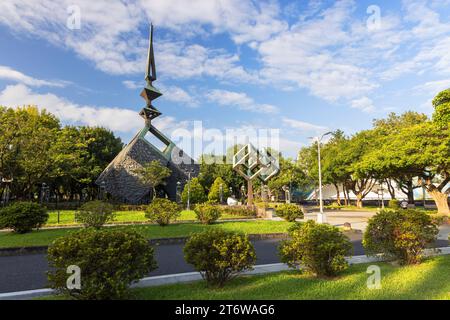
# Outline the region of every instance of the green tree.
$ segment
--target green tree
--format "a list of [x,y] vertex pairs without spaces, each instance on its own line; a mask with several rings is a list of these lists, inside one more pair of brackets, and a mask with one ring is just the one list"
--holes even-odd
[[432,103],[435,110],[433,116],[434,121],[439,127],[444,128],[448,128],[450,121],[450,88],[441,92],[433,99]]
[[12,144],[15,159],[14,184],[16,188],[16,193],[20,196],[30,198],[40,183],[49,181],[51,169],[53,165],[50,150],[56,139],[60,126],[59,120],[55,117],[44,110],[39,111],[37,107],[33,106],[26,106],[28,107],[19,108],[15,110],[16,115],[15,120],[19,123],[18,127],[17,138]]
[[350,179],[346,182],[347,188],[351,190],[355,195],[357,200],[357,207],[362,208],[363,206],[363,200],[370,192],[376,183],[376,175],[365,167],[361,165],[361,160],[365,155],[378,146],[379,141],[376,140],[376,136],[372,130],[365,130],[356,134],[346,143],[344,143],[343,156],[344,162],[350,164],[346,170],[349,175]]
[[[412,161],[413,159],[409,154],[405,152],[405,148],[409,148],[408,143],[404,141],[404,137],[402,131],[419,124],[427,122],[428,120],[426,115],[410,111],[399,116],[392,112],[388,118],[374,121],[374,129],[372,130],[378,142],[377,147],[372,149],[362,157],[359,167],[371,172],[378,180],[386,183],[392,198],[395,198],[395,187],[400,188],[408,197],[408,202],[414,205],[414,189],[420,187],[414,181],[424,170],[423,164]],[[395,181],[396,187],[391,181]]]
[[220,202],[221,196],[220,198],[221,191],[221,187],[222,189],[222,200],[225,201],[230,195],[230,191],[227,184],[221,177],[217,177],[211,187],[210,191],[208,195],[208,200],[215,202]]
[[[351,180],[351,176],[348,170],[349,165],[348,160],[343,157],[341,151],[348,141],[348,139],[342,130],[338,130],[333,133],[332,137],[322,148],[321,155],[322,159],[321,163],[322,167],[322,177],[324,184],[332,184],[336,190],[336,200],[339,205],[342,205],[339,186],[345,186]],[[344,197],[345,204],[348,204],[348,196]],[[347,195],[348,191],[344,189],[344,194]]]
[[450,128],[442,129],[436,126],[433,122],[429,121],[412,127],[403,129],[401,133],[403,140],[399,139],[394,147],[400,148],[408,155],[408,161],[424,169],[419,176],[419,185],[425,188],[430,196],[433,198],[438,208],[438,213],[449,215],[450,213],[448,199],[450,192],[449,184],[450,180]]
[[203,187],[200,183],[198,178],[192,178],[184,187],[182,194],[182,201],[183,203],[187,203],[188,197],[191,204],[204,203],[207,199],[205,191]]
[[98,188],[95,184],[96,179],[103,170],[114,158],[120,151],[123,145],[120,138],[116,138],[112,132],[104,128],[90,127],[82,127],[66,126],[59,131],[58,136],[51,149],[52,159],[54,165],[52,173],[54,184],[58,186],[54,191],[60,194],[65,193],[72,196],[76,194],[81,195],[83,189],[88,191],[90,199],[94,199],[96,195]]
[[161,185],[166,185],[166,180],[171,174],[171,170],[165,166],[161,164],[158,160],[153,160],[137,170],[136,171],[138,175],[141,182],[146,185],[149,185],[152,189],[153,196],[152,199],[155,199],[157,194],[156,192],[156,188]]
[[289,158],[284,158],[280,153],[279,157],[280,163],[280,172],[274,177],[268,181],[267,185],[273,194],[278,198],[283,191],[282,188],[286,186],[293,192],[295,189],[304,185],[305,179],[303,172],[297,162]]

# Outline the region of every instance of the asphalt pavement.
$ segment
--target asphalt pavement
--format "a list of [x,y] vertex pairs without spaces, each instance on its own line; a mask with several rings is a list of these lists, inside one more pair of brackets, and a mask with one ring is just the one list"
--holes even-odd
[[[30,255],[4,256],[0,256],[0,293],[39,289],[47,287],[47,282],[46,273],[48,269],[47,259],[45,254],[28,254]],[[185,262],[183,256],[183,244],[170,244],[155,246],[155,253],[158,264],[158,269],[150,273],[149,276],[163,275],[190,272],[195,271],[192,266]],[[280,240],[276,239],[253,241],[257,256],[257,265],[279,263],[280,261],[277,248],[279,244]],[[356,235],[351,238],[354,250],[353,255],[363,255],[364,251],[361,242],[361,235]],[[439,240],[436,244],[437,247],[441,247],[448,246],[448,240]]]

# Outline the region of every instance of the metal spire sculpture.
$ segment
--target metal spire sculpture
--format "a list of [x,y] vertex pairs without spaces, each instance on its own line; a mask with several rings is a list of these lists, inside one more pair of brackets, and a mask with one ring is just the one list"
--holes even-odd
[[[152,105],[153,101],[163,94],[153,86],[153,82],[157,80],[153,43],[153,24],[150,28],[147,67],[145,73],[146,84],[140,95],[147,102],[139,114],[145,121],[145,125],[131,140],[105,169],[96,181],[97,185],[104,187],[105,192],[118,201],[136,204],[149,202],[149,186],[141,182],[136,173],[136,168],[141,168],[152,161],[156,160],[171,170],[171,175],[167,179],[162,191],[172,200],[176,200],[179,187],[184,189],[184,184],[189,180],[188,171],[191,177],[197,176],[200,170],[200,166],[172,141],[156,128],[151,121],[161,115],[161,112]],[[158,147],[148,140],[147,136],[160,141],[164,147]]]
[[152,105],[152,101],[156,99],[162,95],[160,91],[153,86],[153,81],[156,81],[156,69],[154,56],[153,43],[153,26],[151,23],[150,30],[149,41],[148,56],[147,67],[145,76],[146,84],[140,95],[143,97],[146,102],[146,106],[139,112],[140,116],[144,118],[146,125],[150,124],[151,120],[161,115],[161,112]]

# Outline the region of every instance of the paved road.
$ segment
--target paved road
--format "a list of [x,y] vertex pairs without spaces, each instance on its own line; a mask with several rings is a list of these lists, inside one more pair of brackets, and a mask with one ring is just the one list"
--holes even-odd
[[[11,256],[0,257],[0,293],[37,289],[46,288],[46,272],[48,269],[47,259],[45,254],[31,254],[33,255]],[[173,244],[171,245],[164,245],[156,247],[155,252],[159,267],[149,275],[160,275],[189,272],[194,271],[193,268],[184,261],[182,252],[183,244]],[[279,240],[270,239],[272,240],[259,240],[253,242],[257,255],[257,264],[267,264],[280,262],[277,251]],[[354,251],[354,255],[360,255],[364,253],[360,239],[357,237],[352,240]],[[440,241],[436,244],[439,247],[447,246],[449,241]]]

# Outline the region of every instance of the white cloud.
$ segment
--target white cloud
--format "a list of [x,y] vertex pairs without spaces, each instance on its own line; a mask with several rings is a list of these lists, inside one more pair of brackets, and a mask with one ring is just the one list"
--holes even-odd
[[374,107],[373,102],[370,98],[366,97],[361,97],[363,98],[356,99],[351,101],[351,107],[354,108],[361,110],[364,112],[373,112],[375,108]]
[[62,87],[66,86],[69,82],[60,80],[56,81],[52,81],[37,79],[24,74],[7,66],[0,66],[0,79],[26,84],[26,85],[39,87],[44,86],[58,87]]
[[[269,84],[279,88],[301,88],[324,100],[353,106],[366,111],[370,110],[369,96],[383,84],[409,73],[422,74],[431,73],[446,77],[450,74],[450,22],[438,10],[444,5],[442,1],[404,1],[401,11],[397,14],[390,13],[382,7],[381,28],[375,31],[369,31],[366,26],[366,17],[354,14],[361,9],[359,2],[348,0],[337,1],[333,3],[317,0],[310,1],[301,12],[292,6],[283,8],[291,18],[299,17],[289,25],[282,17],[283,13],[277,1],[223,0],[154,0],[150,1],[64,0],[57,2],[50,0],[10,0],[0,2],[0,23],[9,27],[17,34],[43,38],[55,45],[72,50],[82,58],[92,62],[98,69],[111,74],[133,74],[142,73],[146,57],[147,40],[141,29],[150,19],[158,27],[170,32],[158,32],[155,45],[158,73],[164,77],[185,79],[190,78],[212,77],[223,82],[243,82],[255,84]],[[231,52],[210,47],[203,44],[217,33],[227,33],[235,44],[247,44],[257,54],[253,71],[243,67],[239,50]],[[81,10],[81,30],[66,29],[67,6],[77,4]],[[190,43],[193,35],[202,39],[196,44]],[[135,85],[130,82],[124,82],[129,88]],[[27,85],[33,85],[29,80]]]
[[[147,24],[149,19],[156,23],[157,27],[179,30],[182,34],[191,26],[198,25],[201,30],[205,24],[212,26],[214,32],[229,32],[234,40],[239,43],[267,39],[273,34],[286,28],[287,23],[274,19],[278,12],[278,6],[273,2],[256,4],[251,1],[209,1],[194,0],[189,2],[178,0],[124,2],[101,0],[93,2],[89,0],[64,0],[56,2],[51,0],[13,0],[0,2],[0,24],[4,24],[16,32],[43,38],[56,45],[71,49],[82,58],[93,62],[99,70],[112,74],[134,74],[142,72],[145,64],[147,45],[146,36],[142,36],[140,27]],[[231,80],[242,79],[246,81],[253,79],[239,64],[239,56],[197,45],[187,45],[183,42],[174,42],[172,38],[170,42],[160,41],[154,44],[159,68],[166,76],[178,77],[211,76]],[[65,26],[69,15],[67,8],[71,5],[76,5],[80,7],[81,29],[72,31]]]
[[114,107],[101,107],[77,104],[65,99],[51,93],[41,94],[34,92],[28,87],[21,84],[7,86],[4,90],[0,92],[0,105],[11,107],[16,107],[26,105],[36,105],[40,108],[45,109],[58,117],[63,122],[67,124],[95,126],[99,126],[107,128],[117,132],[133,132],[143,127],[143,121],[139,116],[137,112],[133,110]]
[[351,15],[354,5],[353,1],[339,1],[333,6],[321,12],[317,18],[299,22],[286,31],[281,33],[269,40],[261,43],[258,50],[264,66],[260,74],[270,81],[293,83],[302,88],[306,88],[314,95],[329,101],[335,101],[343,98],[350,99],[366,94],[375,88],[376,84],[369,80],[369,72],[355,61],[349,61],[340,53],[344,45],[351,43],[352,38],[347,29],[351,21]]
[[125,80],[121,82],[124,84],[123,85],[127,88],[133,90],[138,89],[143,87],[143,84],[135,81],[129,80]]
[[218,104],[222,106],[227,106],[236,107],[242,110],[265,113],[276,113],[279,111],[277,107],[272,105],[266,104],[261,104],[255,103],[255,101],[245,93],[236,92],[216,89],[211,91],[206,94],[206,98],[210,101]]
[[280,10],[279,5],[274,1],[265,1],[229,0],[225,1],[219,0],[192,0],[188,2],[184,0],[157,0],[147,1],[141,0],[141,5],[145,8],[148,18],[156,24],[173,30],[188,35],[194,31],[198,33],[202,31],[206,33],[206,26],[211,27],[214,33],[226,31],[230,33],[233,40],[237,43],[242,43],[254,41],[260,41],[268,39],[273,35],[287,28],[287,23],[279,18]]
[[163,93],[163,94],[162,98],[168,101],[169,101],[186,105],[192,107],[197,107],[199,103],[194,95],[177,86],[160,86],[160,88]]
[[326,127],[313,124],[306,122],[301,121],[287,118],[283,118],[283,122],[287,125],[302,132],[312,132],[310,131],[319,132],[323,132],[329,129]]
[[431,94],[434,96],[440,92],[449,88],[450,88],[450,79],[441,79],[443,80],[430,81],[423,84],[415,87],[414,90],[416,90],[427,93]]

